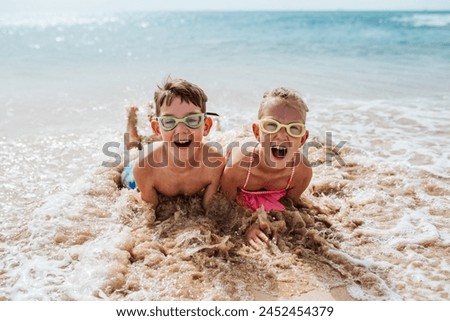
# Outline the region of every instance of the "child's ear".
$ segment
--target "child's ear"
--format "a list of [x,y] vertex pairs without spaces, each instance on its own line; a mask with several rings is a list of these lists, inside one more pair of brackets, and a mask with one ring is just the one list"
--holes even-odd
[[203,136],[207,136],[209,133],[212,127],[213,123],[213,121],[211,117],[206,117],[204,121],[204,127]]
[[160,130],[159,124],[157,120],[153,119],[151,121],[151,127],[153,131],[156,135],[159,135],[161,133]]
[[259,127],[257,123],[253,123],[252,126],[252,130],[256,139],[259,140],[260,132],[260,131]]
[[308,138],[309,136],[309,131],[307,130],[304,135],[301,139],[301,146],[303,146]]

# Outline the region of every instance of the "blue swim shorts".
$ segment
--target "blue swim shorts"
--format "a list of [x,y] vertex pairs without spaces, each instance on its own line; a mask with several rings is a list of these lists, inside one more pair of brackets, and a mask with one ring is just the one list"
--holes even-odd
[[134,177],[133,174],[134,161],[131,161],[128,166],[124,167],[122,174],[121,173],[122,183],[123,187],[126,187],[130,189],[136,189],[136,182]]

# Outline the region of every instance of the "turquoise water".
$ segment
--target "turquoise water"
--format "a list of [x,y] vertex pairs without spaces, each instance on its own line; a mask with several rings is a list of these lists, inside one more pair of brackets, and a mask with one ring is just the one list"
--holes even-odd
[[[44,15],[0,18],[0,40],[2,47],[0,53],[2,86],[9,94],[19,91],[32,92],[49,86],[93,86],[104,88],[129,85],[130,78],[141,81],[160,79],[166,74],[186,74],[206,81],[257,83],[263,86],[272,80],[287,82],[303,89],[331,96],[341,96],[332,80],[338,84],[338,88],[353,95],[358,94],[349,89],[357,82],[363,81],[361,91],[373,93],[369,83],[381,81],[399,86],[399,94],[408,94],[401,87],[412,87],[424,94],[449,91],[450,85],[450,12],[214,12],[135,13],[106,15]],[[322,90],[315,88],[322,85],[326,88]]]
[[78,113],[94,112],[99,109],[111,111],[111,105],[134,103],[142,104],[151,99],[155,85],[168,75],[185,78],[197,83],[204,88],[214,105],[238,107],[254,105],[264,91],[271,87],[283,85],[296,88],[306,96],[332,98],[371,99],[414,98],[418,97],[448,99],[450,84],[450,12],[160,12],[129,12],[103,15],[75,14],[0,15],[0,87],[0,107],[7,115],[2,126],[5,134],[15,130],[21,121],[41,120],[36,124],[50,122],[58,115],[61,124],[70,126]]
[[172,13],[125,13],[108,16],[53,16],[49,15],[17,18],[5,17],[0,20],[3,49],[1,53],[2,61],[13,67],[21,66],[21,59],[27,59],[27,66],[52,63],[57,66],[69,64],[100,63],[129,63],[135,61],[159,59],[161,63],[190,63],[194,64],[217,63],[228,65],[241,64],[257,64],[273,60],[273,64],[291,65],[290,61],[297,63],[305,59],[315,59],[319,57],[368,59],[376,61],[415,59],[419,63],[448,63],[450,56],[449,48],[450,12],[421,13],[407,12],[228,12],[221,13],[176,12]]

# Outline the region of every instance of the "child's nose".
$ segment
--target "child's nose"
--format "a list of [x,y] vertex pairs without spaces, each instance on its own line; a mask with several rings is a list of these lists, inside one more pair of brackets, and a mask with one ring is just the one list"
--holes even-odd
[[185,124],[181,122],[180,122],[175,129],[175,133],[183,134],[186,133],[190,133],[190,131],[189,127]]
[[287,129],[285,128],[281,128],[278,132],[274,134],[274,138],[287,139],[289,136],[288,132],[287,134]]

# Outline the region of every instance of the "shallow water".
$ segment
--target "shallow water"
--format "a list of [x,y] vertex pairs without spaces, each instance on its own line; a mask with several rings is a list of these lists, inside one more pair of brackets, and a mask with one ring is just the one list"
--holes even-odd
[[[0,298],[8,300],[177,300],[181,299],[216,300],[291,299],[318,288],[344,287],[357,300],[449,300],[450,176],[448,143],[450,116],[448,40],[448,13],[377,13],[362,15],[355,13],[269,15],[265,13],[233,16],[229,13],[212,16],[196,13],[157,15],[140,13],[132,19],[121,14],[95,19],[83,16],[0,20],[0,36],[8,45],[2,56],[0,105],[4,116],[0,121],[0,219]],[[307,99],[310,109],[307,122],[310,133],[310,148],[304,151],[315,166],[313,180],[303,196],[304,206],[295,210],[286,200],[289,210],[284,215],[259,213],[259,219],[268,219],[277,233],[266,250],[255,252],[245,244],[241,231],[253,216],[218,197],[211,212],[203,213],[198,197],[165,199],[155,213],[140,202],[133,191],[118,188],[120,166],[109,168],[100,165],[112,159],[102,152],[108,142],[121,142],[125,123],[125,107],[132,103],[140,105],[140,131],[149,135],[144,108],[156,83],[169,73],[189,79],[204,87],[210,98],[209,109],[221,113],[220,124],[207,139],[224,144],[251,137],[250,130],[262,92],[274,86],[287,85],[299,89]],[[345,35],[355,26],[359,27],[358,35]],[[169,42],[168,34],[178,38]]]
[[[316,164],[313,181],[304,195],[305,206],[269,221],[280,230],[277,242],[261,252],[255,252],[244,244],[242,230],[252,215],[220,199],[211,214],[203,215],[199,197],[164,200],[156,213],[137,201],[135,192],[117,187],[121,168],[103,168],[92,163],[92,157],[98,149],[95,135],[83,137],[67,136],[27,139],[12,143],[2,143],[2,161],[14,154],[17,164],[3,175],[2,208],[2,298],[15,300],[54,299],[103,299],[160,300],[183,299],[206,300],[250,300],[263,296],[278,299],[295,298],[323,283],[330,287],[346,286],[350,294],[357,299],[447,300],[449,291],[447,280],[449,275],[448,248],[450,238],[448,221],[449,195],[449,174],[445,160],[449,157],[442,149],[434,155],[425,142],[412,138],[417,122],[426,123],[430,132],[442,132],[447,135],[435,135],[434,144],[443,146],[448,133],[445,128],[449,118],[425,118],[417,106],[417,113],[403,113],[401,118],[404,125],[384,132],[385,143],[372,132],[388,118],[395,122],[399,108],[389,112],[389,102],[377,102],[376,114],[357,100],[341,107],[339,117],[320,112],[329,109],[329,102],[311,103],[313,112],[309,121],[325,128],[311,125],[312,139],[325,147],[310,149],[308,156]],[[342,148],[335,150],[346,164],[341,164],[326,151],[326,138],[319,133],[333,130],[333,142],[347,140]],[[353,116],[374,124],[366,127],[333,125]],[[211,135],[224,144],[236,138],[235,133],[217,131]],[[53,170],[69,159],[71,164],[58,173]],[[96,155],[98,165],[101,160],[111,161],[103,155]],[[61,141],[66,143],[65,153],[59,153]],[[44,148],[49,156],[44,159],[41,155]],[[348,137],[359,128],[357,137]],[[299,273],[307,277],[298,279]]]

